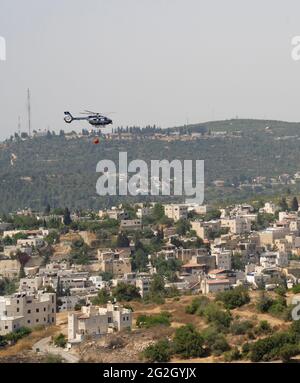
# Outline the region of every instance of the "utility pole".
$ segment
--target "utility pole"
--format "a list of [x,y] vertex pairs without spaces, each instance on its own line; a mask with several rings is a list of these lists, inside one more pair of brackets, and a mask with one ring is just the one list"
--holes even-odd
[[27,92],[27,101],[28,117],[28,128],[29,138],[31,135],[31,110],[30,93],[30,89],[28,89]]
[[18,133],[20,137],[21,135],[21,120],[19,115],[18,117]]

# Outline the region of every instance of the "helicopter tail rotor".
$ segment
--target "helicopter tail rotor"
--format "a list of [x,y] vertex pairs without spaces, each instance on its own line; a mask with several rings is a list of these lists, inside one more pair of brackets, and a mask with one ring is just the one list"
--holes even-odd
[[67,123],[71,123],[73,120],[74,119],[70,112],[66,111],[65,113],[64,111],[65,118],[64,116],[64,121]]

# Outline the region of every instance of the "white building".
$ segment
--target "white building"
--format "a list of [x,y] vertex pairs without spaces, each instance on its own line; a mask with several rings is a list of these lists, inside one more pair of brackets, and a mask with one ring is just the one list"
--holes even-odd
[[169,204],[164,206],[164,210],[165,214],[168,218],[173,219],[175,222],[181,219],[187,219],[188,213],[188,209],[187,205],[183,204]]
[[56,324],[56,293],[43,293],[35,294],[23,292],[24,293],[16,293],[11,296],[0,297],[0,335],[4,335],[23,327],[27,327],[31,328],[40,325]]
[[222,249],[218,249],[218,251],[216,251],[212,252],[212,255],[216,257],[216,265],[218,269],[232,270],[231,269],[231,260],[232,252],[229,250]]
[[221,227],[225,228],[229,228],[229,232],[233,234],[242,234],[247,233],[251,231],[251,220],[244,217],[236,216],[237,217],[229,218],[222,218],[221,221]]
[[68,338],[69,342],[79,342],[83,340],[85,336],[90,335],[94,336],[97,335],[103,335],[115,330],[120,331],[132,327],[132,311],[117,304],[108,303],[106,308],[103,308],[95,306],[84,306],[81,308],[81,312],[70,313],[68,316]]
[[269,214],[275,214],[276,210],[276,205],[274,203],[270,202],[266,202],[264,206],[261,210],[261,211],[266,213]]

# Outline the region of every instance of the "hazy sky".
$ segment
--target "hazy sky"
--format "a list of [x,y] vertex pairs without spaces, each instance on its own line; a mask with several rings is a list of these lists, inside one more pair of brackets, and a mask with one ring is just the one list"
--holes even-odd
[[26,104],[26,89],[30,87],[32,95],[32,124],[34,129],[49,128],[53,130],[89,127],[86,123],[66,126],[63,121],[63,112],[68,109],[75,114],[85,109],[97,110],[104,113],[113,111],[114,126],[156,124],[165,127],[209,120],[236,117],[264,118],[300,121],[300,61],[296,62],[291,59],[291,37],[300,34],[300,0],[87,0],[0,0],[0,36],[5,37],[7,45],[7,60],[0,63],[0,138],[6,137],[17,130],[18,115],[21,116],[23,130],[27,129]]

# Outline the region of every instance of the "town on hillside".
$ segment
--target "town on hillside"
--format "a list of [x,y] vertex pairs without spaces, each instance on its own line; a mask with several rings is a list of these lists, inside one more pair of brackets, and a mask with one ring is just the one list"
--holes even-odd
[[[0,225],[1,237],[0,260],[0,361],[20,360],[27,361],[39,361],[52,360],[73,363],[81,361],[105,362],[132,361],[164,362],[190,359],[196,361],[287,361],[300,355],[298,344],[300,337],[298,299],[300,303],[300,211],[297,196],[288,195],[278,199],[225,206],[150,203],[122,204],[98,211],[71,211],[67,208],[54,209],[48,204],[42,212],[26,209],[2,215]],[[270,350],[270,338],[275,348]]]

